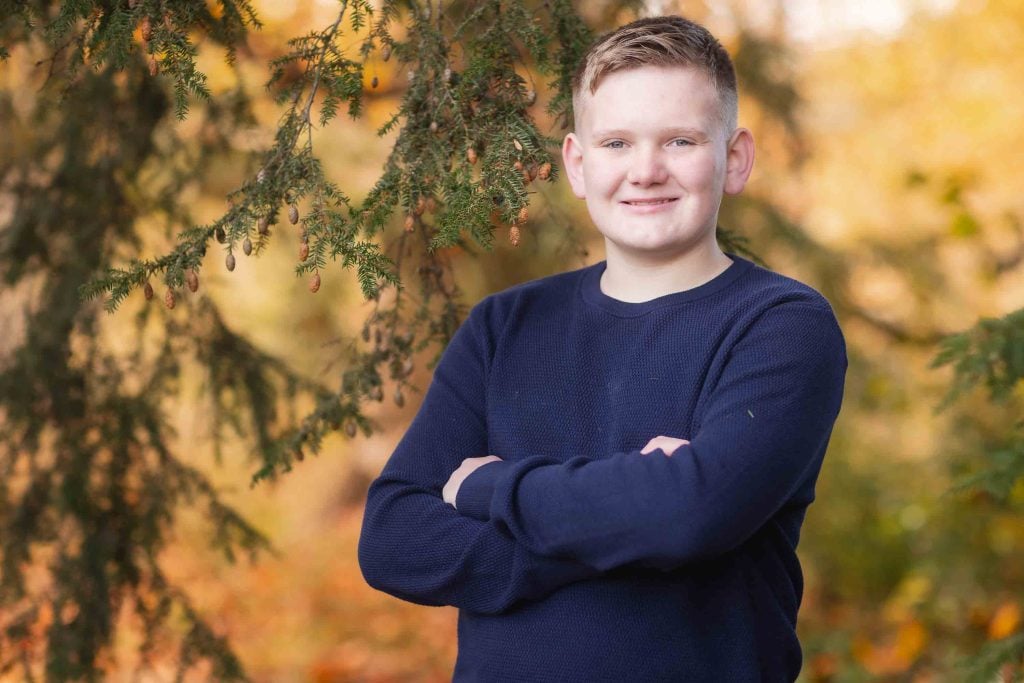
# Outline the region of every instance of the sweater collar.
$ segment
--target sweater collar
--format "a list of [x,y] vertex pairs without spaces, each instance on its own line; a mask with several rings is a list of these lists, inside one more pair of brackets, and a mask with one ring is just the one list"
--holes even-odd
[[734,282],[754,266],[753,262],[729,252],[725,253],[734,262],[709,281],[693,288],[660,296],[644,302],[627,302],[616,299],[604,293],[600,287],[600,279],[607,266],[607,261],[603,260],[584,270],[580,288],[581,294],[588,303],[619,317],[637,317],[663,307],[691,302],[703,298],[720,291]]

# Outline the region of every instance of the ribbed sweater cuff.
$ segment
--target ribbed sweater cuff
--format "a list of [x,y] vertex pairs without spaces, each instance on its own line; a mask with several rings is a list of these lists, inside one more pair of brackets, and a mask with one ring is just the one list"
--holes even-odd
[[456,497],[455,506],[460,514],[483,521],[489,520],[491,502],[497,481],[500,477],[513,464],[505,461],[494,461],[481,466],[474,471],[461,483]]

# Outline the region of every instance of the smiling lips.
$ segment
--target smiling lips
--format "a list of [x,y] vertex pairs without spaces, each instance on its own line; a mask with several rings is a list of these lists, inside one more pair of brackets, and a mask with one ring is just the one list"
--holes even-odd
[[655,198],[651,199],[623,200],[625,203],[633,205],[647,205],[665,203],[676,200],[674,198]]
[[623,200],[621,203],[631,208],[632,210],[646,213],[656,211],[675,202],[677,198],[673,197],[667,198],[638,199],[630,200]]

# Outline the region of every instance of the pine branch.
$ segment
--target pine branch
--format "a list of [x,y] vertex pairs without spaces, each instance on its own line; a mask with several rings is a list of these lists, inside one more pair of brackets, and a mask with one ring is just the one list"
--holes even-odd
[[940,350],[931,363],[932,369],[948,365],[954,369],[954,380],[937,410],[942,410],[968,391],[981,383],[987,389],[990,399],[997,403],[1005,403],[1024,376],[1024,308],[997,319],[983,318],[972,328],[942,340]]
[[[1019,632],[1004,639],[985,644],[976,656],[961,661],[957,668],[965,683],[989,683],[995,679],[1017,683],[1024,679],[1024,632]],[[1000,677],[1007,665],[1010,665],[1008,678]]]
[[[257,466],[253,483],[288,471],[339,429],[350,439],[376,429],[361,411],[368,401],[405,402],[418,354],[431,369],[467,312],[455,282],[450,249],[493,248],[495,228],[518,238],[536,182],[554,180],[553,139],[539,132],[530,114],[537,88],[522,70],[554,68],[565,84],[568,59],[552,59],[551,17],[535,27],[533,9],[522,2],[484,1],[461,16],[430,3],[383,2],[375,13],[365,0],[344,1],[332,25],[289,42],[288,54],[273,62],[269,85],[283,109],[272,146],[251,159],[252,174],[229,196],[229,210],[209,225],[193,225],[181,198],[207,161],[232,150],[231,132],[254,124],[244,97],[213,98],[195,64],[198,41],[206,37],[225,43],[229,62],[248,27],[259,27],[248,2],[225,2],[217,19],[203,3],[156,5],[146,0],[113,6],[77,0],[60,4],[41,23],[54,50],[49,64],[70,102],[105,103],[101,121],[82,112],[62,119],[52,108],[40,110],[67,124],[32,153],[9,236],[0,255],[6,280],[16,283],[32,272],[45,277],[47,298],[31,321],[28,348],[58,362],[34,363],[29,353],[3,372],[3,466],[34,470],[29,480],[4,479],[0,489],[3,547],[2,605],[19,604],[18,618],[0,638],[0,669],[19,666],[12,643],[41,619],[42,604],[59,614],[83,613],[83,619],[55,622],[47,637],[52,678],[96,676],[98,654],[111,643],[116,605],[131,600],[144,625],[143,658],[160,658],[158,634],[178,619],[188,624],[177,655],[181,674],[201,658],[213,663],[218,680],[245,677],[229,647],[192,608],[183,590],[166,582],[155,560],[179,509],[192,505],[205,510],[213,531],[213,545],[228,558],[270,550],[267,539],[223,501],[199,469],[178,459],[169,448],[170,426],[158,406],[172,396],[184,364],[195,358],[208,380],[215,447],[228,428],[252,442]],[[193,297],[210,241],[223,246],[229,271],[238,252],[259,255],[284,217],[299,230],[297,274],[308,277],[314,292],[330,260],[355,270],[362,294],[374,304],[360,340],[347,341],[339,355],[337,385],[307,379],[228,328],[202,294]],[[363,112],[363,65],[375,58],[394,60],[411,73],[398,110],[380,133],[397,132],[396,142],[373,189],[358,207],[326,176],[314,149],[313,128],[334,123],[343,104],[353,118]],[[112,356],[98,341],[95,307],[80,302],[106,295],[105,308],[112,312],[138,287],[151,296],[156,278],[165,283],[164,302],[185,308],[187,317],[146,306],[136,322],[140,341],[145,321],[157,316],[166,333],[156,359],[144,364],[141,344],[127,359]],[[50,594],[30,594],[21,569],[36,547],[67,547],[58,560],[57,590]],[[154,258],[142,258],[139,225],[146,212],[159,212],[179,232],[174,248]],[[170,113],[202,117],[200,142],[180,139],[172,125],[160,136],[153,133]],[[51,464],[40,453],[48,430],[56,430],[65,454]],[[280,412],[301,396],[314,398],[314,410],[300,420]],[[87,348],[85,366],[68,366],[72,341]],[[143,381],[138,393],[124,390],[125,362]],[[103,205],[71,179],[87,178],[102,190]],[[64,160],[57,172],[32,166],[53,156]],[[152,163],[167,172],[158,178],[138,175]],[[26,671],[47,655],[40,649],[24,659]],[[355,50],[342,49],[344,35],[361,35]],[[411,29],[396,40],[390,27],[401,20]],[[57,389],[39,397],[30,393],[36,386]],[[55,203],[52,188],[71,188]],[[76,225],[70,245],[61,235]],[[380,296],[392,284],[394,297]]]
[[983,454],[985,464],[983,468],[971,474],[958,478],[948,492],[951,495],[982,492],[1001,503],[1011,503],[1020,482],[1024,480],[1024,423],[1017,426],[1017,432],[1011,435],[1010,441],[1001,447],[988,447]]

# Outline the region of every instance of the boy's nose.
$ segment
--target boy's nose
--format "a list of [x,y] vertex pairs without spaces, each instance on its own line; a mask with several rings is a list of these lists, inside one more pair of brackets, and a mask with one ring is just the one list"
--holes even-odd
[[667,179],[667,172],[660,154],[660,150],[638,147],[632,156],[631,163],[627,176],[627,180],[634,185],[645,186],[664,183]]

